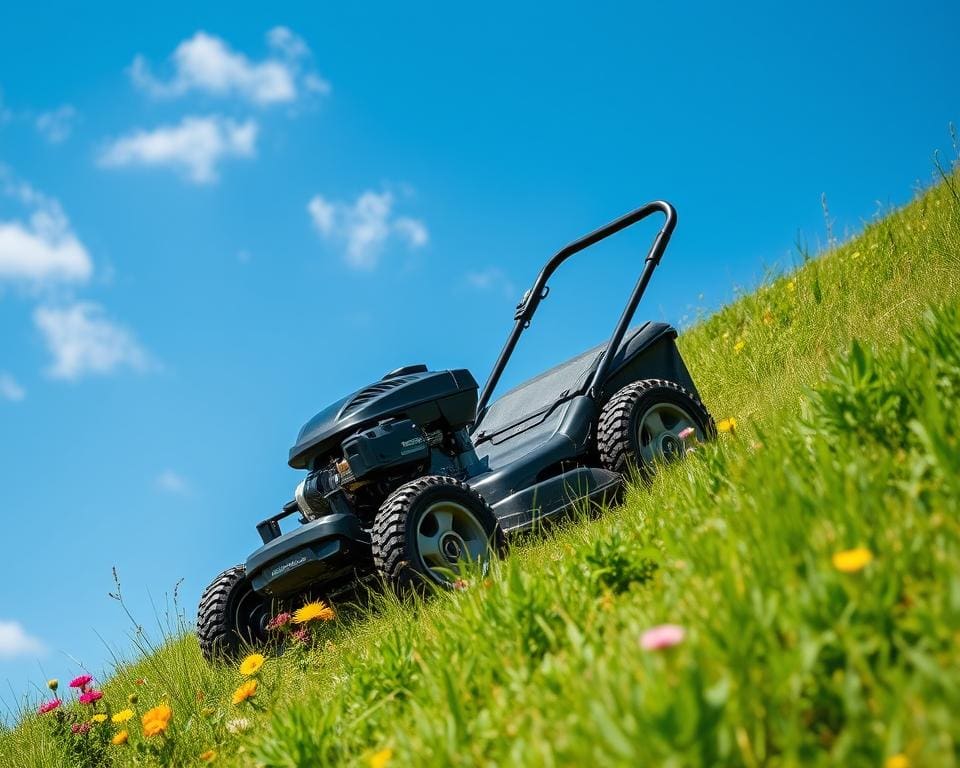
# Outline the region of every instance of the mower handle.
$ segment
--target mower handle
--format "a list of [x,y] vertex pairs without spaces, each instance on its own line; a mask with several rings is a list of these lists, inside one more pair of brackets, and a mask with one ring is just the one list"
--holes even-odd
[[665,216],[664,224],[657,234],[648,253],[639,279],[605,349],[588,391],[593,395],[597,393],[609,369],[613,356],[612,352],[618,349],[655,268],[659,264],[677,222],[677,215],[673,206],[666,201],[653,201],[619,218],[571,243],[556,253],[541,270],[531,289],[525,292],[515,311],[515,325],[503,348],[485,385],[478,401],[475,424],[479,423],[486,411],[490,399],[523,331],[528,327],[540,303],[546,296],[549,290],[546,284],[558,267],[571,256],[644,219],[653,213],[660,212]]

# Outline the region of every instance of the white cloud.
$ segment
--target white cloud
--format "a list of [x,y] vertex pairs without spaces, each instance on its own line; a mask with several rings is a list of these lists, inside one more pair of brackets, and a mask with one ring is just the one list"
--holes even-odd
[[23,400],[26,394],[25,390],[11,374],[4,372],[0,372],[0,399],[3,399],[14,402],[18,402]]
[[0,166],[0,180],[4,194],[17,199],[31,211],[28,221],[14,220],[0,221],[0,281],[4,280],[40,284],[63,282],[84,282],[90,277],[93,267],[89,253],[72,230],[68,219],[57,201],[42,194],[27,184],[14,182],[4,168]]
[[[130,74],[134,84],[157,97],[178,97],[193,91],[221,97],[237,97],[260,106],[267,106],[294,102],[298,96],[298,82],[301,78],[300,62],[311,54],[305,42],[286,27],[276,27],[267,33],[268,45],[283,58],[267,58],[258,62],[252,61],[242,53],[235,51],[221,38],[199,31],[176,47],[171,57],[173,75],[167,80],[155,77],[144,57],[138,54],[130,68]],[[317,90],[315,84],[325,82],[315,73],[309,72],[303,75],[304,83],[308,90]]]
[[294,60],[304,58],[310,55],[310,50],[303,39],[286,26],[277,26],[267,31],[267,41],[270,47],[290,59]]
[[40,640],[28,634],[20,623],[15,621],[0,620],[0,659],[10,659],[21,656],[43,653],[45,649]]
[[35,121],[36,128],[45,139],[54,144],[63,142],[71,135],[77,116],[77,112],[73,106],[66,104],[54,110],[39,114]]
[[314,226],[325,239],[342,243],[347,263],[353,268],[370,271],[376,267],[385,244],[392,236],[405,243],[408,247],[417,248],[424,246],[429,238],[426,226],[418,219],[393,216],[394,196],[388,191],[378,193],[368,190],[361,194],[353,203],[331,202],[317,194],[309,202],[307,208]]
[[155,481],[157,488],[164,492],[175,495],[184,495],[188,493],[190,489],[189,484],[183,476],[170,469],[166,469],[157,476]]
[[515,295],[515,287],[513,283],[503,271],[498,267],[489,267],[483,270],[467,272],[466,276],[467,282],[474,288],[481,291],[496,291],[510,297]]
[[116,140],[104,149],[99,158],[100,164],[106,167],[126,167],[133,166],[173,168],[184,174],[188,180],[198,184],[213,183],[217,178],[217,167],[221,160],[232,157],[247,158],[254,156],[258,129],[256,122],[250,119],[241,123],[215,115],[202,117],[190,116],[183,118],[179,124],[162,126],[150,131],[142,130]]
[[137,371],[146,371],[154,366],[153,361],[130,331],[107,318],[102,307],[91,302],[82,302],[60,308],[40,306],[34,311],[34,323],[43,336],[52,358],[48,373],[52,378],[72,380],[91,374],[108,374],[121,367],[127,367]]

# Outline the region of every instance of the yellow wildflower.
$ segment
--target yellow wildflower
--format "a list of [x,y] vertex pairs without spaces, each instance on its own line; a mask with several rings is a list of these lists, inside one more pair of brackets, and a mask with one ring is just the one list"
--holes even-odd
[[107,714],[99,713],[92,716],[91,721],[96,724],[100,724],[104,723],[107,719]]
[[252,679],[245,682],[238,687],[234,693],[232,699],[232,704],[237,705],[251,698],[256,694],[258,683],[256,679]]
[[739,353],[743,350],[745,346],[745,342],[743,339],[739,339],[733,346],[733,350],[735,353]]
[[150,737],[157,735],[164,734],[168,727],[172,714],[172,710],[167,704],[161,704],[146,712],[142,717],[143,732],[145,736]]
[[787,290],[792,293],[796,290],[796,281],[794,280],[790,280],[787,284]]
[[393,749],[388,747],[380,750],[370,755],[367,760],[369,768],[387,768],[393,757]]
[[262,667],[266,659],[262,654],[254,653],[245,657],[239,667],[240,673],[245,676],[251,676],[257,674]]
[[124,729],[115,734],[112,738],[111,741],[112,744],[117,746],[127,744],[129,737],[128,731]]
[[113,723],[118,724],[123,723],[131,719],[134,715],[133,710],[128,708],[120,711],[113,715],[111,719]]
[[910,763],[907,757],[904,754],[900,753],[887,758],[884,764],[884,768],[910,768]]
[[737,425],[737,420],[733,417],[728,417],[720,420],[716,425],[718,432],[724,432],[731,433],[735,432]]
[[871,551],[863,547],[855,548],[835,553],[832,558],[833,566],[839,571],[845,573],[853,573],[858,572],[864,568],[872,561],[873,557]]
[[317,601],[306,604],[295,612],[293,619],[294,623],[301,624],[316,620],[329,621],[334,618],[334,613],[331,608],[321,601]]
[[200,760],[206,762],[210,762],[216,759],[218,753],[214,750],[210,749],[200,754],[199,757]]

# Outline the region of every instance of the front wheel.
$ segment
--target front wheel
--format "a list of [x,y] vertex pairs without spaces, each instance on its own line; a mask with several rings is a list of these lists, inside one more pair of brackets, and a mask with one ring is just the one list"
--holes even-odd
[[619,390],[604,407],[598,424],[597,443],[602,463],[606,469],[627,474],[633,467],[646,477],[652,476],[658,463],[666,463],[683,457],[694,437],[700,441],[711,439],[716,435],[716,428],[713,420],[701,401],[674,381],[650,379],[633,382]]
[[505,536],[491,508],[477,492],[453,477],[439,476],[426,476],[400,486],[382,505],[376,516],[372,532],[372,546],[375,566],[400,595],[430,583],[449,588],[455,585],[463,560],[486,564],[492,555],[504,555],[507,548]]
[[204,592],[199,605],[197,621],[197,636],[203,656],[209,661],[220,659],[232,660],[238,658],[245,647],[264,645],[268,641],[267,623],[271,617],[269,601],[254,591],[242,565],[238,565],[224,571],[215,578]]

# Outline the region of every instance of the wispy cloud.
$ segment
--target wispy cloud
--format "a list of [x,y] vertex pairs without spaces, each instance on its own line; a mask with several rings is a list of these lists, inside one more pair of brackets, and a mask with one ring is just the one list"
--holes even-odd
[[174,495],[185,495],[189,493],[190,489],[189,483],[183,476],[171,469],[166,469],[159,474],[154,481],[158,489],[166,493]]
[[26,391],[11,374],[4,372],[0,372],[0,399],[16,402],[22,401],[25,397]]
[[496,291],[508,297],[515,296],[515,285],[499,267],[489,267],[479,271],[470,271],[466,275],[467,282],[474,288],[481,291]]
[[108,318],[101,306],[88,302],[81,302],[63,307],[39,306],[34,313],[34,323],[42,335],[52,359],[47,373],[54,379],[74,380],[87,375],[108,374],[125,367],[140,372],[153,368],[156,364],[139,343],[131,331]]
[[0,620],[0,659],[11,659],[24,656],[42,654],[45,650],[43,643],[38,639],[28,634],[22,625],[18,621]]
[[4,167],[0,166],[0,190],[5,196],[14,198],[21,203],[29,214],[28,220],[14,219],[0,222],[0,281],[11,281],[36,285],[54,283],[83,282],[90,278],[93,268],[89,253],[73,231],[69,221],[58,201],[39,192],[28,184],[15,181]]
[[430,240],[428,231],[423,221],[393,214],[395,200],[390,191],[376,192],[369,190],[362,193],[353,203],[333,202],[319,195],[314,196],[307,205],[308,212],[315,228],[324,238],[342,245],[347,263],[355,269],[371,270],[376,267],[384,247],[391,238],[395,238],[411,248],[423,247]]
[[310,49],[302,39],[286,27],[277,27],[267,32],[267,41],[274,55],[259,61],[253,61],[220,38],[202,31],[179,43],[170,58],[172,74],[166,79],[155,76],[145,58],[138,54],[129,69],[133,83],[157,98],[170,98],[196,92],[214,96],[239,98],[261,107],[292,103],[298,98],[300,90],[327,92],[330,86],[313,71],[304,71],[303,63],[310,55]]
[[142,130],[113,141],[100,154],[99,161],[102,166],[110,168],[131,167],[154,167],[171,168],[183,174],[190,182],[207,185],[218,180],[218,164],[225,158],[249,158],[255,155],[258,126],[254,120],[239,122],[219,116],[212,115],[203,117],[190,116],[183,118],[179,124],[162,126],[151,130]]
[[35,120],[35,126],[38,132],[49,142],[55,144],[61,143],[68,139],[71,134],[79,114],[73,106],[67,104],[50,111],[39,114]]

